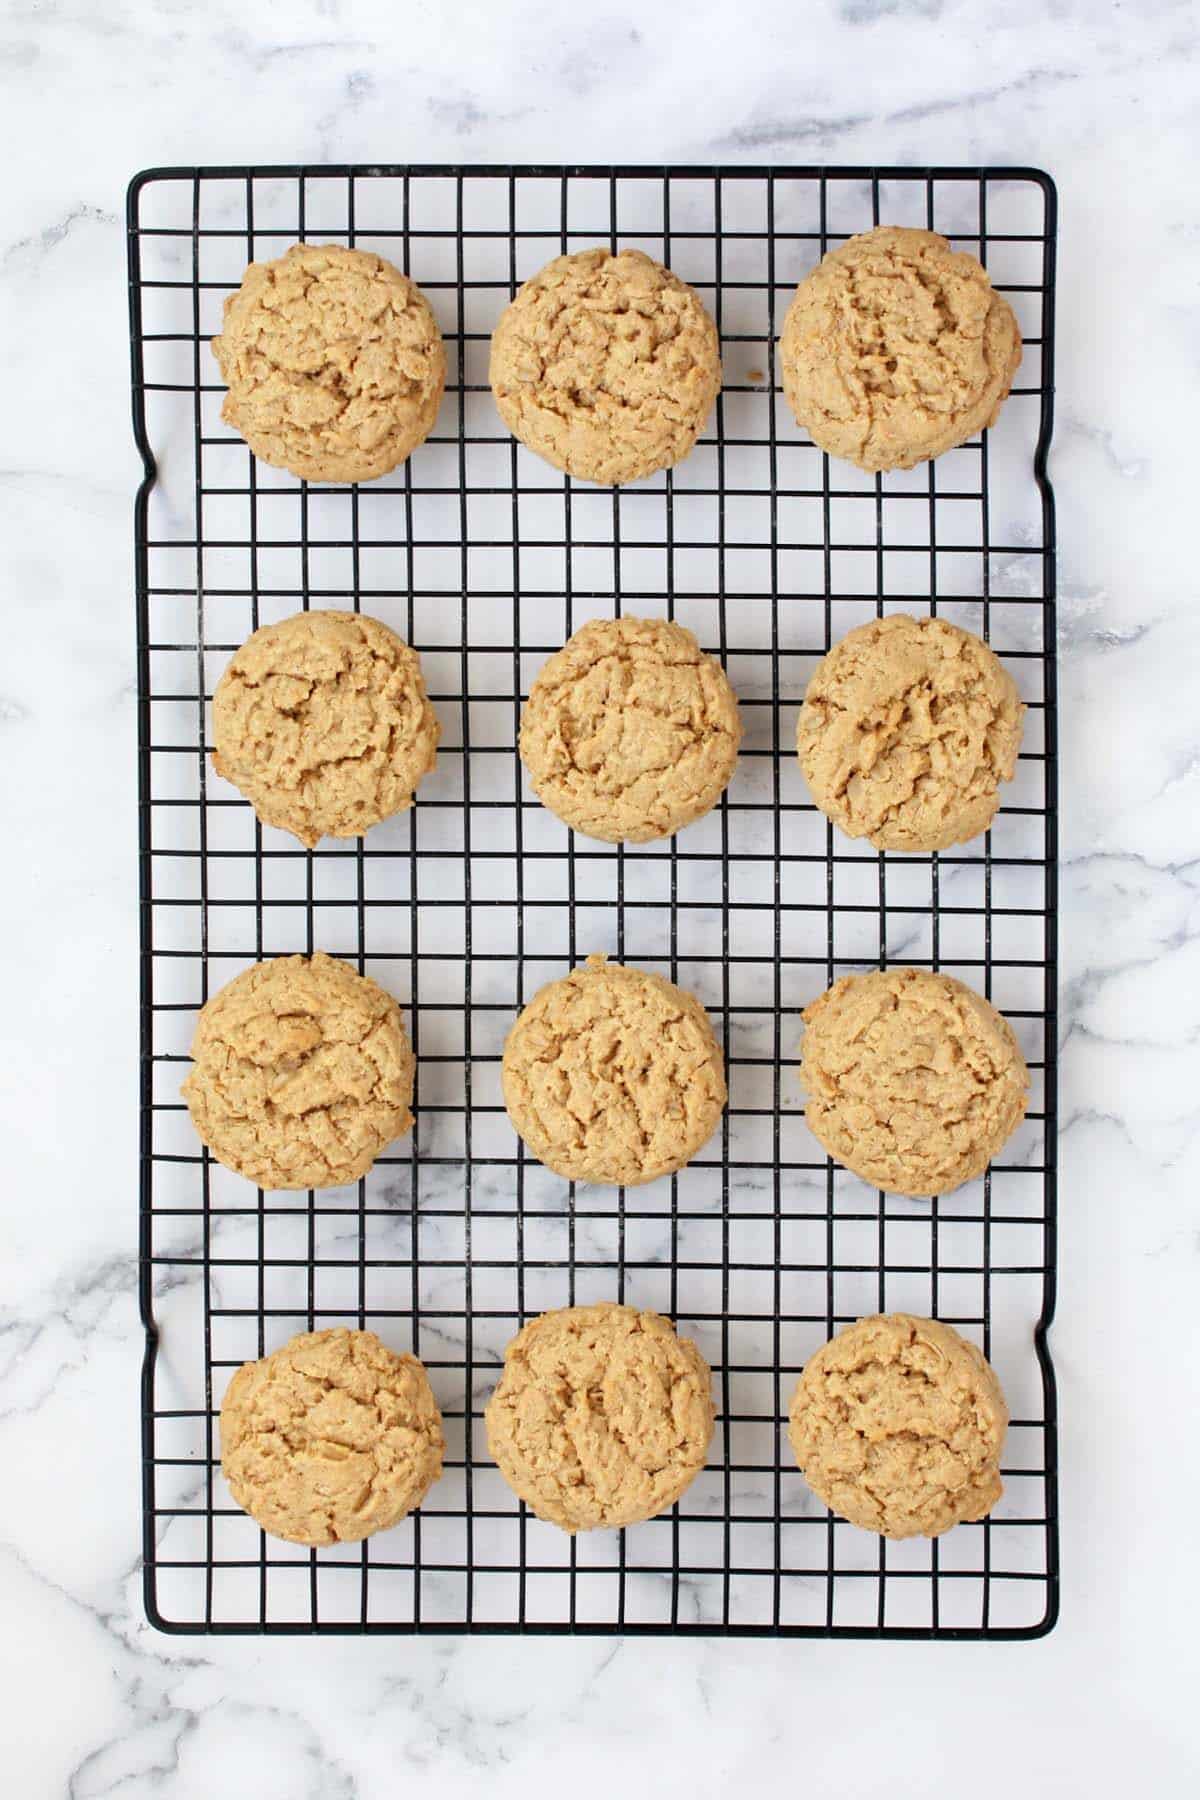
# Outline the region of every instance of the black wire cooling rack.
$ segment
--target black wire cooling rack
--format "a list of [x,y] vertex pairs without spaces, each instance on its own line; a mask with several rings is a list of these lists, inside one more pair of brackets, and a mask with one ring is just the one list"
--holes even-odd
[[[1055,1297],[1055,804],[1054,529],[1046,462],[1052,419],[1055,192],[1042,173],[1005,168],[164,168],[133,180],[128,211],[135,433],[146,468],[136,507],[141,919],[141,1303],[148,1337],[142,1386],[145,1595],[150,1620],[165,1630],[247,1632],[522,1631],[956,1637],[1033,1637],[1055,1621],[1058,1577],[1054,1379],[1045,1337]],[[774,343],[794,285],[830,245],[877,222],[930,225],[981,256],[1020,317],[1026,360],[995,430],[915,471],[870,478],[814,449],[779,396]],[[256,461],[220,420],[221,387],[207,344],[248,260],[274,257],[299,238],[374,247],[420,281],[445,333],[451,376],[436,432],[394,476],[360,488],[311,488]],[[316,947],[346,958],[397,994],[418,1056],[417,1127],[355,1187],[304,1195],[258,1193],[202,1153],[178,1096],[198,1006],[251,960]],[[856,622],[895,609],[935,611],[984,633],[1014,672],[1030,710],[1018,775],[987,838],[946,855],[879,855],[840,836],[813,808],[793,753],[796,712],[815,659]],[[571,482],[516,444],[502,428],[486,385],[489,331],[515,287],[553,254],[599,242],[643,247],[700,289],[721,329],[725,384],[712,426],[676,470],[615,492]],[[825,1158],[804,1125],[795,1068],[799,1009],[845,970],[887,962],[944,968],[980,988],[1013,1020],[1034,1077],[1028,1119],[984,1178],[932,1203],[876,1193]],[[481,1416],[508,1338],[544,1308],[614,1296],[665,1311],[713,1365],[719,1417],[708,1467],[669,1517],[571,1540],[521,1509],[486,1455]],[[310,855],[256,819],[207,763],[208,699],[227,658],[254,627],[307,606],[363,607],[418,647],[443,731],[438,765],[411,810],[351,844],[327,840]],[[731,1100],[718,1137],[678,1176],[631,1192],[568,1184],[525,1156],[500,1102],[499,1050],[515,1011],[543,983],[598,950],[667,974],[702,998],[726,1043]],[[520,706],[539,665],[586,618],[622,611],[679,618],[724,662],[740,697],[746,736],[735,780],[717,810],[667,843],[615,848],[572,836],[524,787],[515,748]],[[1013,1410],[998,1510],[935,1541],[888,1543],[829,1517],[796,1472],[783,1429],[791,1388],[807,1356],[846,1321],[888,1308],[941,1316],[977,1340],[997,1365]],[[232,1503],[220,1474],[217,1414],[232,1369],[305,1328],[364,1325],[426,1363],[447,1422],[447,1471],[417,1515],[367,1543],[308,1553],[264,1536]]]

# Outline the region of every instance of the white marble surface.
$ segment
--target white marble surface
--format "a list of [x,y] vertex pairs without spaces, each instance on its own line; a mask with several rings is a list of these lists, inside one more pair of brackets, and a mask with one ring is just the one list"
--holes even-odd
[[[0,1737],[7,1794],[46,1797],[253,1795],[259,1800],[372,1800],[415,1778],[451,1796],[650,1786],[673,1795],[788,1782],[857,1796],[1149,1791],[1167,1798],[1195,1790],[1197,1271],[1197,878],[1200,842],[1192,417],[1200,398],[1200,259],[1193,176],[1200,67],[1194,6],[854,1],[805,9],[759,0],[737,7],[466,5],[128,5],[10,5],[0,21],[0,113],[9,151],[0,226],[6,449],[0,459],[0,543],[9,629],[0,669],[0,777],[8,858],[0,905],[5,970],[0,1095],[8,1160],[0,1226]],[[600,160],[628,159],[1042,163],[1061,187],[1059,414],[1052,468],[1060,503],[1063,882],[1061,1287],[1054,1343],[1062,1410],[1063,1618],[1047,1641],[1013,1646],[559,1642],[163,1640],[142,1622],[136,1561],[135,1044],[134,688],[129,500],[138,473],[127,421],[122,190],[137,167],[208,160]]]

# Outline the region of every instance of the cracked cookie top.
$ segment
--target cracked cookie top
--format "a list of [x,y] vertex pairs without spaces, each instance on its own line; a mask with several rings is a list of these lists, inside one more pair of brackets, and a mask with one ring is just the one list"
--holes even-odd
[[413,282],[378,255],[340,246],[299,244],[275,261],[249,264],[239,289],[225,301],[223,329],[211,346],[228,389],[221,416],[262,460],[312,482],[363,482],[382,476],[403,462],[432,429],[444,390],[446,363],[441,335],[427,300]]
[[213,699],[214,769],[247,797],[262,822],[288,830],[310,849],[322,836],[357,837],[378,821],[410,806],[417,783],[434,767],[440,727],[426,694],[418,657],[395,633],[374,618],[347,612],[315,610],[258,629],[233,657],[218,685]]
[[721,666],[702,651],[691,632],[672,622],[624,617],[586,623],[540,670],[522,715],[519,750],[539,799],[564,822],[590,837],[610,842],[641,842],[671,835],[710,810],[732,779],[741,735],[736,697]]
[[710,413],[722,381],[717,328],[693,289],[641,251],[598,248],[555,258],[523,286],[501,316],[492,337],[489,377],[500,415],[516,437],[550,463],[577,478],[607,485],[628,483],[675,464],[691,450]]
[[622,1527],[654,1517],[673,1505],[704,1465],[714,1423],[710,1368],[691,1339],[679,1338],[670,1322],[656,1313],[610,1302],[552,1311],[528,1323],[506,1348],[503,1374],[485,1413],[489,1449],[507,1482],[538,1516],[572,1533],[598,1527]]
[[256,964],[227,983],[200,1011],[192,1047],[193,1068],[181,1088],[198,1135],[220,1162],[266,1190],[324,1188],[358,1180],[385,1146],[411,1128],[414,1062],[396,1000],[339,960],[318,952],[310,959],[296,954]]
[[807,1362],[792,1398],[788,1439],[808,1484],[834,1513],[863,1528],[891,1538],[938,1535],[960,1521],[980,1519],[992,1510],[1003,1492],[998,1466],[1009,1416],[998,1379],[978,1348],[946,1324],[902,1314],[870,1316],[840,1332]]
[[1010,1023],[984,998],[953,977],[902,966],[841,978],[802,1013],[805,1029],[800,1072],[809,1127],[831,1157],[877,1188],[917,1197],[946,1193],[982,1173],[1022,1120],[1027,1105],[1028,1071]]
[[603,956],[594,956],[564,979],[547,984],[522,1011],[507,1037],[502,1058],[502,1091],[513,1126],[538,1160],[569,1179],[625,1185],[642,1184],[683,1167],[716,1130],[727,1096],[722,1055],[705,1010],[696,999],[657,974],[607,963]]
[[868,471],[904,468],[937,456],[994,423],[1022,358],[1020,335],[1011,306],[992,287],[986,271],[973,255],[953,252],[945,239],[928,230],[883,226],[854,237],[827,254],[815,270],[800,283],[785,320],[780,341],[783,390],[797,419],[819,447]]
[[440,1413],[424,1367],[412,1354],[395,1354],[371,1331],[340,1328],[298,1335],[264,1359],[244,1364],[232,1377],[222,1405],[220,1420],[222,1469],[234,1500],[271,1535],[309,1547],[357,1541],[397,1523],[420,1502],[441,1473],[445,1447]]
[[803,772],[819,808],[852,838],[865,837],[879,850],[932,852],[969,840],[988,829],[1000,804],[1000,783],[1013,779],[1020,747],[1024,709],[1013,680],[987,643],[945,620],[896,614],[856,627],[827,653],[812,674],[798,720],[797,749]]

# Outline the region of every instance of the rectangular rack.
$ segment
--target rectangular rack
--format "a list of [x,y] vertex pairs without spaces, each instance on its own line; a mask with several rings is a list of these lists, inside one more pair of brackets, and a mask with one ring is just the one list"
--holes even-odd
[[[128,208],[134,424],[146,471],[136,505],[141,951],[141,1292],[145,1602],[153,1624],[177,1632],[642,1632],[797,1636],[1030,1637],[1054,1624],[1058,1591],[1055,1398],[1047,1341],[1055,1274],[1055,666],[1053,501],[1045,470],[1052,423],[1055,192],[1046,175],[1008,168],[164,168],[134,178]],[[934,227],[982,258],[1019,315],[1025,359],[995,430],[915,470],[871,477],[814,449],[779,394],[776,339],[795,284],[831,245],[878,222]],[[257,461],[220,419],[222,388],[207,344],[244,269],[304,238],[374,248],[419,281],[437,313],[450,360],[446,397],[435,433],[394,475],[359,488],[311,488]],[[201,1150],[178,1094],[199,1005],[252,960],[319,948],[347,959],[398,996],[417,1055],[416,1127],[354,1189],[258,1194]],[[1019,773],[987,838],[938,856],[878,854],[839,835],[813,807],[793,750],[797,710],[815,661],[855,623],[896,609],[938,613],[988,637],[1016,678],[1029,710]],[[697,288],[721,329],[725,389],[700,444],[675,470],[614,492],[570,481],[511,440],[486,386],[490,329],[516,287],[554,254],[599,243],[643,248]],[[843,972],[887,962],[946,969],[989,995],[1014,1024],[1034,1082],[1028,1118],[985,1177],[937,1201],[878,1194],[825,1158],[805,1126],[795,1066],[801,1008]],[[713,1364],[718,1420],[708,1467],[667,1517],[571,1539],[520,1508],[487,1455],[481,1416],[509,1337],[542,1309],[615,1297],[667,1312]],[[255,817],[209,765],[209,698],[228,657],[254,628],[307,606],[362,607],[418,648],[443,732],[438,763],[408,814],[309,854]],[[632,1191],[569,1185],[524,1154],[501,1104],[498,1061],[507,1026],[538,987],[599,950],[675,979],[703,1000],[726,1047],[731,1102],[718,1135],[678,1176]],[[620,848],[575,837],[533,799],[515,752],[520,707],[538,667],[586,618],[623,612],[677,617],[725,664],[741,702],[745,739],[733,785],[713,813],[668,841]],[[938,1540],[889,1543],[831,1518],[798,1475],[784,1435],[788,1397],[807,1356],[858,1315],[893,1308],[942,1317],[979,1342],[996,1365],[1013,1410],[997,1511]],[[233,1503],[220,1473],[217,1415],[231,1371],[302,1329],[363,1325],[424,1359],[446,1419],[447,1471],[416,1515],[366,1543],[310,1552],[267,1538]]]

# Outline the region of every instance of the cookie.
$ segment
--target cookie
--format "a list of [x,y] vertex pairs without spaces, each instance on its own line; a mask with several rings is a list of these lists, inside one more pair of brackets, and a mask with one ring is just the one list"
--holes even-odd
[[225,301],[223,329],[211,346],[228,389],[221,417],[243,437],[258,458],[310,482],[348,483],[374,480],[401,464],[432,430],[444,390],[446,362],[441,335],[427,300],[412,281],[376,254],[338,246],[299,243],[276,261],[249,264],[239,289]]
[[722,1054],[700,1002],[661,976],[591,958],[567,977],[544,986],[521,1013],[506,1039],[502,1061],[502,1091],[513,1126],[539,1161],[569,1179],[631,1186],[680,1170],[715,1132],[727,1097]]
[[869,472],[911,467],[960,444],[995,421],[1021,360],[1021,341],[1014,313],[974,255],[953,252],[945,239],[927,230],[882,226],[853,238],[831,251],[799,285],[784,322],[780,343],[783,391],[797,419],[820,448]]
[[838,1333],[807,1363],[793,1395],[789,1416],[789,1440],[805,1479],[831,1511],[854,1524],[888,1537],[937,1536],[960,1521],[980,1519],[990,1512],[1002,1494],[999,1463],[1009,1415],[997,1376],[975,1345],[941,1322],[899,1314],[868,1317]]
[[331,610],[300,613],[256,631],[235,654],[218,683],[213,700],[214,769],[243,793],[262,822],[289,831],[310,849],[324,836],[360,837],[375,823],[410,806],[418,783],[435,765],[440,726],[428,700],[417,654],[383,623],[364,615]]
[[639,842],[669,836],[709,811],[727,786],[735,768],[741,733],[736,697],[721,666],[702,651],[691,632],[671,621],[624,618],[588,622],[548,661],[535,680],[522,715],[518,750],[540,801],[566,823],[587,836],[609,842]]
[[866,838],[879,850],[933,852],[970,840],[988,829],[1000,804],[1000,784],[1013,778],[1020,748],[1024,710],[1013,679],[983,640],[941,619],[896,614],[858,626],[830,650],[812,674],[798,722],[797,749],[802,769],[819,809],[852,838]]
[[704,426],[722,384],[717,329],[694,290],[643,252],[598,248],[555,258],[523,286],[501,317],[492,336],[489,376],[499,413],[514,436],[554,466],[579,479],[610,485],[629,483],[675,464],[688,454]]
[[233,1375],[220,1410],[221,1467],[234,1500],[270,1535],[310,1547],[357,1541],[395,1525],[417,1506],[441,1473],[445,1448],[441,1416],[423,1365],[411,1354],[395,1354],[371,1331],[338,1328],[301,1334],[262,1360],[246,1363]]
[[893,968],[842,978],[805,1010],[800,1080],[808,1096],[806,1115],[810,1129],[831,1157],[877,1188],[916,1197],[946,1193],[982,1173],[1021,1122],[1027,1105],[1028,1071],[1009,1022],[984,998],[949,976],[911,968]]
[[485,1410],[488,1447],[507,1482],[538,1517],[573,1533],[598,1527],[620,1528],[654,1517],[673,1506],[704,1465],[714,1424],[710,1369],[692,1340],[679,1338],[670,1322],[656,1313],[609,1302],[549,1312],[527,1324],[506,1348],[503,1374]]
[[395,999],[343,962],[319,952],[310,959],[297,954],[255,964],[228,983],[200,1011],[192,1047],[193,1068],[181,1088],[196,1130],[217,1160],[266,1190],[320,1189],[357,1181],[388,1144],[411,1128],[414,1062]]

